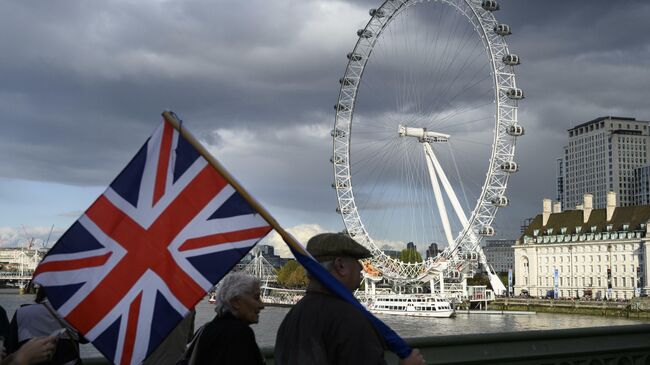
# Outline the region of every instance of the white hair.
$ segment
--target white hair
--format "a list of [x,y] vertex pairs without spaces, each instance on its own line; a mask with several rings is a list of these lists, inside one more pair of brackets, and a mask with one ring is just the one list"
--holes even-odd
[[234,313],[230,303],[234,298],[241,296],[247,293],[252,293],[254,289],[260,285],[260,280],[254,276],[238,272],[229,274],[220,281],[216,289],[216,294],[215,311],[219,317],[229,312]]

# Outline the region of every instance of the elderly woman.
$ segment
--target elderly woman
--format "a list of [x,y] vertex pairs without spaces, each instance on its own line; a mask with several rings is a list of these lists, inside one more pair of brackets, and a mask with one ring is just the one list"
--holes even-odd
[[264,307],[260,297],[260,282],[256,277],[240,273],[233,273],[228,275],[222,280],[217,289],[216,302],[216,316],[211,322],[207,324],[200,335],[194,356],[193,363],[198,364],[227,364],[256,365],[265,363],[256,342],[254,333],[249,324],[258,323],[259,313]]

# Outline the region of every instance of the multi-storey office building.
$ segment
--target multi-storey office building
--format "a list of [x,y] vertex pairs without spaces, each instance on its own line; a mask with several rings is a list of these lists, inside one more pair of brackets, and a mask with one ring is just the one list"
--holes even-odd
[[646,165],[635,169],[635,205],[650,205],[650,165]]
[[556,171],[557,183],[556,187],[557,191],[557,196],[556,200],[563,203],[564,201],[564,196],[563,198],[564,192],[564,171],[563,167],[564,163],[564,157],[556,159]]
[[620,206],[628,206],[636,204],[635,196],[636,188],[635,172],[637,168],[648,164],[649,154],[648,147],[650,139],[649,121],[638,121],[634,118],[626,118],[609,116],[595,119],[568,130],[569,143],[564,148],[563,162],[558,162],[558,196],[561,192],[561,202],[566,207],[575,207],[581,203],[583,195],[587,193],[593,194],[594,208],[603,208],[606,204],[606,193],[613,190],[619,198]]
[[551,199],[544,199],[542,213],[536,216],[515,244],[515,294],[519,294],[525,289],[533,296],[544,296],[557,287],[558,297],[580,297],[587,296],[617,299],[627,299],[650,292],[648,266],[650,227],[650,205],[620,207],[616,207],[616,193],[608,192],[606,198],[606,209],[593,209],[593,196],[589,193],[584,195],[581,209],[562,211],[559,202],[551,210]]
[[488,262],[495,272],[502,273],[508,272],[508,270],[514,268],[514,250],[515,240],[509,240],[501,239],[499,240],[486,240],[486,244],[482,248]]
[[425,259],[434,258],[439,255],[440,251],[437,243],[431,243],[425,252]]

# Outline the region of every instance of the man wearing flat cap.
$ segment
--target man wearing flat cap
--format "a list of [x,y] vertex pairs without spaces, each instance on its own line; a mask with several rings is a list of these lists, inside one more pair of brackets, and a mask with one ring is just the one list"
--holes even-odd
[[[305,296],[289,311],[279,328],[276,338],[275,351],[275,363],[281,365],[340,365],[347,364],[372,365],[385,364],[384,355],[385,345],[367,317],[351,304],[331,293],[317,280],[311,278]],[[337,233],[325,233],[316,235],[309,240],[306,248],[308,252],[351,292],[360,286],[362,266],[358,260],[371,257],[370,251],[345,234]],[[408,358],[399,362],[404,365],[425,364],[418,351],[414,350]]]

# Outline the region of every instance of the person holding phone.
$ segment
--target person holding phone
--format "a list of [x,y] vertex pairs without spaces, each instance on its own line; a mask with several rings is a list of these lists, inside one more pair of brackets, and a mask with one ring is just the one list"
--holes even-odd
[[79,343],[88,343],[83,337],[63,319],[59,317],[46,298],[43,288],[37,288],[35,303],[22,306],[17,309],[10,324],[9,336],[5,345],[8,353],[16,353],[32,339],[44,337],[55,340],[55,348],[49,360],[41,363],[51,365],[72,365],[81,363],[79,352]]

